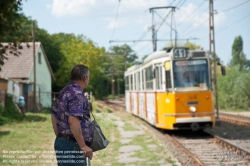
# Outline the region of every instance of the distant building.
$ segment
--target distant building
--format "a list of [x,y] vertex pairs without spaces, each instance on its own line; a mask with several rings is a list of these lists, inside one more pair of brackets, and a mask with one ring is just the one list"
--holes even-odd
[[[24,43],[22,45],[23,49],[17,50],[22,53],[18,56],[15,56],[9,52],[9,50],[6,51],[7,56],[8,60],[3,61],[5,62],[0,73],[0,78],[2,78],[2,82],[4,82],[3,79],[8,79],[13,81],[13,84],[9,83],[7,89],[10,89],[5,93],[9,93],[14,96],[14,100],[17,102],[19,96],[23,96],[27,104],[28,109],[33,109],[34,100],[33,96],[34,92],[34,72],[33,49],[33,44],[31,43]],[[52,79],[55,79],[54,75],[46,55],[42,45],[40,42],[36,42],[35,45],[36,70],[36,102],[37,106],[47,107],[51,107],[52,103],[51,92],[52,94]],[[8,43],[0,43],[3,45],[8,45]],[[28,49],[27,44],[30,45]]]

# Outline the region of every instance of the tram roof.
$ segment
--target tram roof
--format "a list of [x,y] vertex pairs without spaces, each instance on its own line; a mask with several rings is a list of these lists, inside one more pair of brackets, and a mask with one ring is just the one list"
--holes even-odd
[[151,60],[157,59],[163,57],[169,57],[169,54],[165,51],[157,51],[155,52],[154,52],[151,54],[146,58],[145,57],[144,63],[145,63]]
[[126,71],[132,71],[140,67],[142,65],[134,65],[128,68],[127,69]]

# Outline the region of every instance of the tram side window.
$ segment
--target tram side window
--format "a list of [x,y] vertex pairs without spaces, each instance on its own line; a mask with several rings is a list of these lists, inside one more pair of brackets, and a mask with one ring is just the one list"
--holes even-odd
[[125,90],[129,90],[129,77],[127,75],[125,78]]
[[137,87],[138,89],[136,90],[141,90],[140,82],[141,84],[140,80],[141,82],[140,77],[140,72],[137,73],[137,80],[138,80],[137,84],[138,82]]
[[142,90],[146,89],[144,87],[144,72],[145,70],[140,71],[143,73],[141,73],[142,75]]
[[163,89],[162,84],[162,71],[160,66],[156,66],[155,70],[156,80],[156,89],[159,90]]
[[133,90],[133,75],[130,75],[130,90]]
[[171,74],[170,70],[166,70],[165,72],[166,78],[166,89],[172,88],[171,81]]
[[146,89],[148,90],[152,90],[153,88],[153,79],[152,66],[151,66],[147,68],[146,69]]
[[137,74],[135,72],[134,77],[134,90],[137,90],[137,77],[136,76]]

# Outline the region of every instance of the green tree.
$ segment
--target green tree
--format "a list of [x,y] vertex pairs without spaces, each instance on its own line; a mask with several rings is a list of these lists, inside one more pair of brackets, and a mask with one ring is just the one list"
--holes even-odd
[[197,45],[188,41],[184,44],[184,46],[189,48],[191,50],[201,49],[201,46],[199,45]]
[[218,79],[218,86],[219,92],[218,90],[219,98],[219,104],[220,108],[225,109],[242,109],[247,110],[250,106],[250,93],[249,89],[250,85],[249,79],[250,81],[250,76],[249,72],[245,70],[241,71],[239,70],[239,66],[234,66],[230,68],[229,68],[226,76],[219,76]]
[[[34,21],[34,23],[35,29],[34,27],[35,35],[35,41],[37,42],[41,42],[49,61],[53,71],[55,72],[59,68],[58,63],[61,59],[63,56],[61,52],[60,51],[60,42],[55,40],[54,40],[53,36],[49,34],[46,30],[39,28],[38,25],[37,21]],[[3,39],[4,42],[10,42],[17,41],[21,38],[18,36],[24,36],[24,37],[21,42],[32,42],[31,33],[31,27],[33,20],[29,17],[24,16],[26,15],[21,14],[20,17],[21,24],[20,25],[20,29],[19,29],[10,35],[9,36],[5,36]]]
[[248,63],[246,59],[246,55],[243,52],[243,40],[241,36],[237,36],[234,41],[234,42],[232,46],[232,58],[230,62],[229,61],[229,66],[239,66],[239,70],[245,69],[245,68],[247,64]]
[[[112,64],[114,64],[114,70],[112,65],[108,70],[108,73],[110,84],[114,81],[115,81],[115,90],[116,94],[124,94],[125,91],[124,86],[125,88],[124,81],[124,73],[126,69],[136,63],[138,58],[135,52],[131,48],[131,47],[126,44],[124,44],[120,46],[113,46],[109,48],[109,52],[106,54],[112,55],[110,58],[109,62]],[[112,71],[113,69],[115,79],[113,80],[112,79]]]
[[105,54],[105,50],[106,49],[97,47],[91,40],[81,35],[80,36],[76,36],[72,35],[70,40],[69,38],[68,43],[61,43],[60,47],[62,52],[65,55],[59,64],[60,67],[56,73],[57,82],[58,86],[64,86],[70,82],[70,76],[69,74],[72,68],[73,67],[77,64],[83,64],[89,67],[90,73],[90,80],[89,85],[86,90],[87,91],[92,91],[94,95],[96,98],[100,98],[107,94],[106,89],[107,79],[103,72],[102,64],[106,58]]
[[131,47],[126,44],[124,44],[120,46],[113,46],[109,48],[110,52],[114,54],[115,55],[122,55],[124,58],[126,63],[132,63],[136,62],[136,61],[138,58],[135,52],[133,52],[135,51],[131,49]]
[[[20,29],[20,16],[19,11],[21,11],[22,0],[1,0],[0,3],[0,42],[3,42],[3,38],[6,36],[10,35]],[[21,38],[20,36],[20,39],[15,41],[11,44],[8,47],[8,49],[11,49],[11,51],[14,56],[18,56],[20,54],[17,49],[21,49],[20,43],[18,43]],[[7,48],[0,44],[0,69],[1,71],[1,67],[4,63],[4,60],[7,59],[5,52],[6,52],[6,48]]]

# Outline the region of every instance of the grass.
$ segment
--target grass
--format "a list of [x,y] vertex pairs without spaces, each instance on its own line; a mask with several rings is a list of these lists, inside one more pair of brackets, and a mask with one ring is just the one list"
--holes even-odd
[[[0,129],[0,145],[1,143],[0,152],[1,153],[0,160],[0,164],[8,157],[3,157],[3,155],[11,155],[11,153],[15,151],[20,151],[14,155],[16,155],[15,158],[17,158],[17,155],[29,156],[27,155],[35,155],[37,160],[41,153],[47,151],[54,151],[53,149],[53,145],[55,137],[51,124],[50,119],[50,115],[47,111],[39,113],[27,113],[25,118],[21,121],[8,124],[2,125]],[[12,163],[7,161],[6,165],[19,165],[16,163],[10,164]],[[34,163],[24,163],[28,166],[30,165],[34,165]],[[3,154],[4,150],[10,153]],[[30,156],[28,160],[31,160]],[[10,159],[14,159],[12,156]],[[52,156],[54,153],[52,152]]]
[[[43,154],[46,155],[55,156],[53,147],[55,136],[52,128],[49,110],[38,113],[27,113],[25,118],[21,121],[0,126],[0,165],[3,165],[2,161],[7,158],[2,156],[7,154],[2,152],[19,151],[18,155],[23,152],[24,157],[28,157],[26,160],[33,161]],[[115,121],[118,116],[124,124],[123,129],[126,131],[134,131],[139,130],[137,126],[139,126],[144,122],[125,112],[116,112],[107,107],[101,110],[99,107],[94,107],[93,111],[96,119],[110,143],[106,149],[94,153],[93,159],[91,162],[92,166],[102,166],[106,164],[113,166],[125,166],[126,164],[117,162],[122,153],[118,150],[123,146],[127,146],[120,142],[121,138],[120,132]],[[135,155],[130,156],[145,159],[143,161],[128,163],[134,165],[149,165],[149,162],[154,165],[160,160],[166,163],[174,163],[167,154],[167,150],[161,145],[160,141],[151,136],[146,130],[145,134],[134,136],[129,145],[138,145],[142,147],[140,151],[135,151]],[[39,165],[36,163],[26,163],[21,165],[30,166]],[[19,164],[9,162],[4,164],[5,165],[19,165]],[[54,166],[57,164],[47,163],[42,165],[50,166]],[[150,148],[149,145],[155,145],[154,149]],[[100,113],[99,114],[95,108],[99,109]],[[53,159],[48,158],[51,162]]]
[[[141,124],[145,124],[145,123],[132,115],[125,112],[115,112],[114,110],[112,114],[100,113],[94,113],[98,116],[97,121],[101,123],[102,129],[109,139],[110,141],[108,148],[99,152],[92,162],[93,165],[99,165],[97,166],[105,165],[102,163],[109,163],[113,166],[123,166],[127,165],[127,164],[118,162],[121,152],[119,152],[119,148],[123,146],[132,145],[139,145],[142,149],[134,152],[136,153],[130,157],[134,157],[142,159],[144,160],[139,161],[128,163],[131,165],[152,165],[156,166],[162,164],[157,162],[161,161],[163,163],[169,163],[174,165],[174,161],[171,158],[167,149],[163,146],[161,142],[153,137],[145,130],[145,134],[134,136],[130,143],[126,144],[121,144],[120,141],[122,139],[118,129],[114,122],[118,116],[124,124],[122,127],[124,131],[139,131],[143,129],[138,128]],[[110,124],[105,126],[105,123],[110,123]],[[149,146],[153,144],[153,149]],[[101,156],[106,158],[98,158]]]

